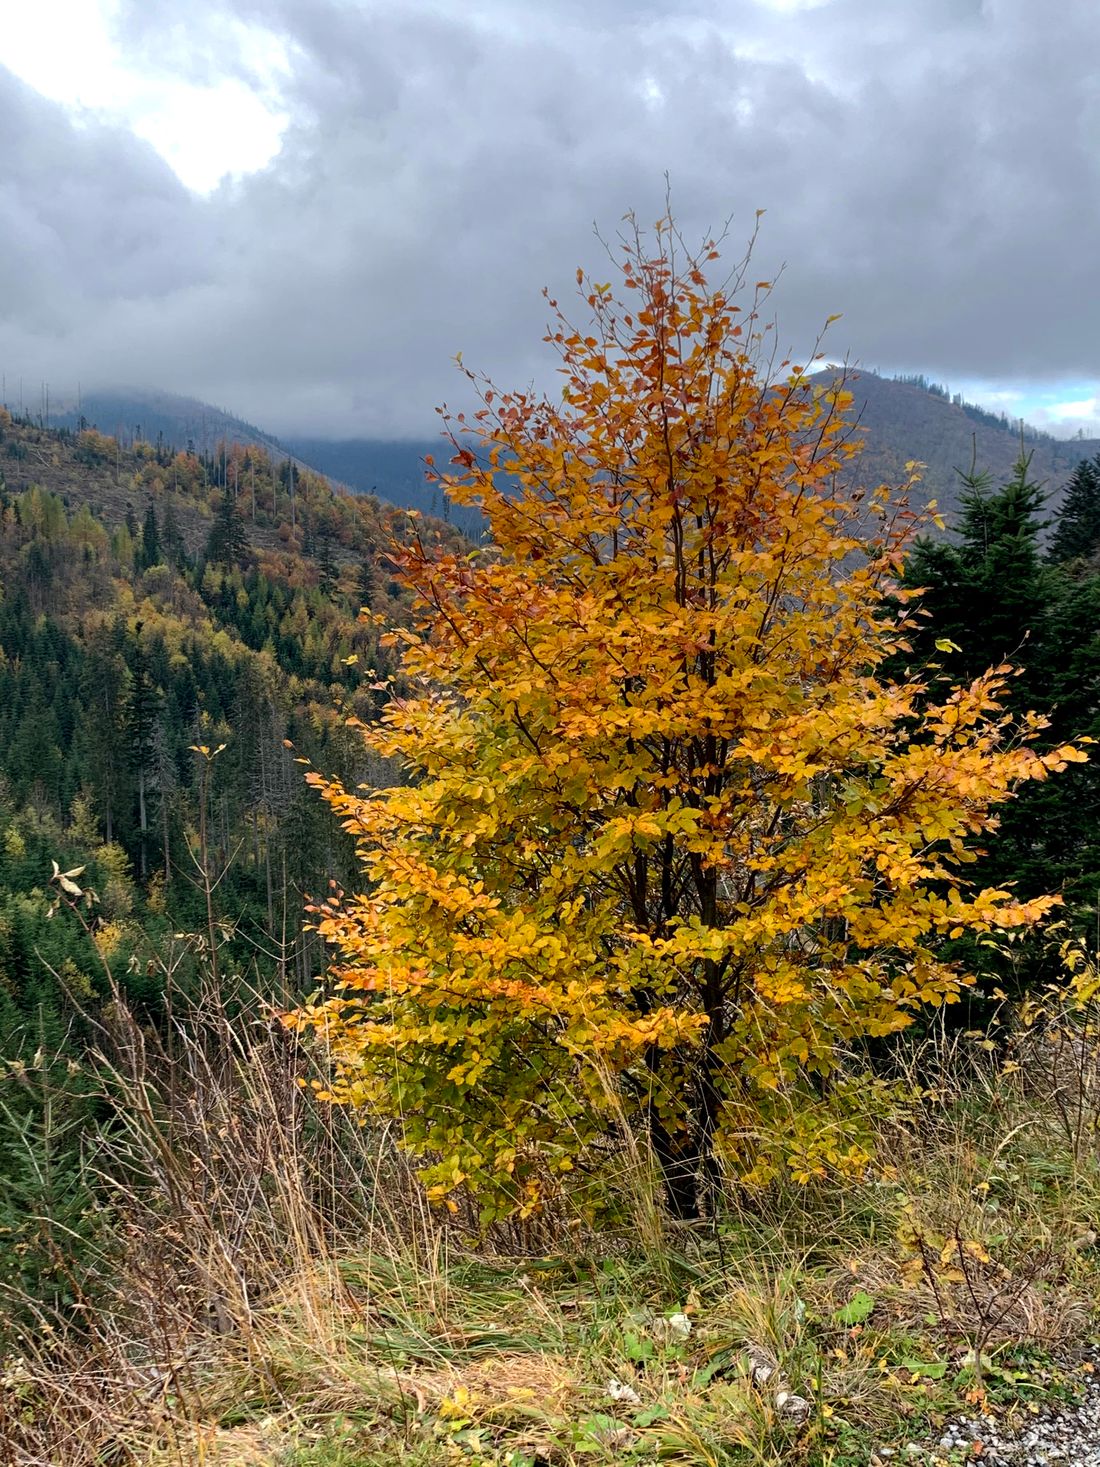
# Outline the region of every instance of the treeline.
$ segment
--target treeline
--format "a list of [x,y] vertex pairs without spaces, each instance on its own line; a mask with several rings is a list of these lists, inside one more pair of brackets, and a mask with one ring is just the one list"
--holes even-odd
[[997,413],[965,399],[961,392],[952,392],[948,386],[930,379],[923,373],[909,374],[895,374],[891,380],[904,385],[913,386],[960,409],[972,420],[986,426],[1010,432],[1027,442],[1036,443],[1040,442],[1051,443],[1056,442],[1053,436],[1029,425],[1018,419],[1010,419],[1004,411]]

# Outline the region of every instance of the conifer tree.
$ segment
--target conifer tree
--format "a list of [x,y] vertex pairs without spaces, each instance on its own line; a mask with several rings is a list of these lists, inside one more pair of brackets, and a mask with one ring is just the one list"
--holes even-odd
[[98,629],[88,637],[87,653],[79,680],[83,715],[80,730],[79,754],[102,826],[104,840],[109,844],[115,839],[122,784],[122,724],[126,685],[126,669],[121,653],[122,635],[113,629]]
[[[1056,782],[1027,789],[1005,823],[1007,836],[1018,830],[1020,888],[1061,890],[1068,917],[1078,932],[1094,941],[1100,914],[1100,763],[1094,757],[1088,763],[1072,767]],[[1100,574],[1077,577],[1066,575],[1049,612],[1045,686],[1051,737],[1089,738],[1100,743]]]
[[138,810],[139,868],[142,881],[148,878],[148,841],[149,823],[148,798],[156,762],[157,733],[156,729],[160,700],[150,678],[145,653],[140,643],[135,650],[130,666],[130,676],[124,704],[124,728],[130,765],[135,781]]
[[[1016,707],[1029,706],[1042,693],[1047,616],[1055,585],[1043,562],[1039,546],[1044,498],[1041,486],[1030,479],[1030,455],[1021,452],[1009,481],[996,489],[987,474],[973,471],[963,476],[962,516],[952,541],[920,539],[905,563],[904,584],[911,589],[922,588],[920,606],[924,619],[911,636],[917,663],[940,662],[951,678],[972,678],[991,666],[1007,661],[1023,676],[1014,678],[1010,696]],[[953,642],[956,649],[946,651],[936,643]]]
[[[1041,744],[1100,735],[1100,582],[1094,576],[1067,577],[1063,567],[1044,562],[1040,546],[1043,495],[1029,477],[1027,455],[1022,455],[1008,483],[995,489],[985,475],[967,475],[961,522],[951,540],[921,540],[907,562],[904,582],[911,589],[921,588],[917,626],[908,638],[912,651],[897,664],[923,669],[933,683],[972,678],[993,661],[1009,660],[1017,672],[1005,689],[1004,705],[1016,711],[1035,706],[1049,719]],[[979,880],[1009,887],[1025,897],[1052,890],[1064,895],[1069,919],[1084,931],[1095,927],[1100,855],[1100,767],[1092,761],[1069,770],[1061,780],[1027,786],[1001,813],[997,828],[988,832],[974,875]],[[1087,555],[1090,475],[1079,473],[1071,521],[1061,536],[1061,554]],[[1042,953],[1029,949],[1012,958],[1012,966],[1021,984],[1042,976]],[[1066,522],[1060,519],[1055,539]]]
[[331,535],[325,528],[316,538],[315,553],[318,561],[319,587],[325,595],[331,595],[337,584],[339,576],[339,568],[335,558]]
[[163,545],[164,558],[170,565],[179,568],[187,564],[187,555],[185,542],[177,520],[171,500],[165,506],[162,522],[161,538]]
[[369,610],[373,609],[378,593],[377,583],[378,579],[376,562],[373,555],[369,554],[362,560],[359,571],[357,585],[357,594],[358,606],[362,609]]
[[1092,458],[1081,460],[1067,484],[1062,503],[1058,511],[1050,547],[1050,560],[1062,564],[1075,561],[1094,562],[1100,549],[1100,452]]
[[162,562],[163,558],[154,503],[150,502],[145,513],[142,530],[140,568],[145,569]]
[[206,549],[206,560],[229,565],[241,565],[246,561],[248,553],[248,537],[243,521],[237,511],[236,502],[230,494],[224,493],[215,520],[208,537]]

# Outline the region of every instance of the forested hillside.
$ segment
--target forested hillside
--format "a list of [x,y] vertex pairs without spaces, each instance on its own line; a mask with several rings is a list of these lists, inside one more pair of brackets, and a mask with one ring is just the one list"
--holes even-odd
[[[405,613],[384,548],[413,528],[408,516],[368,498],[339,495],[320,477],[271,460],[263,449],[225,443],[205,458],[140,442],[127,449],[97,432],[50,432],[4,414],[0,418],[0,789],[5,832],[0,947],[5,1044],[37,1046],[40,1026],[62,1027],[58,981],[33,954],[43,939],[50,861],[86,866],[110,924],[110,965],[125,990],[154,1001],[141,946],[175,929],[208,928],[204,882],[216,882],[215,917],[231,968],[300,988],[318,973],[323,958],[315,940],[301,931],[303,894],[349,869],[347,847],[303,785],[296,754],[365,778],[364,751],[343,724],[348,714],[372,718],[393,673],[393,653],[380,643],[381,629]],[[453,532],[421,521],[416,532],[431,541]],[[72,971],[76,954],[59,955],[52,937],[50,950]]]
[[433,441],[351,439],[331,441],[324,439],[294,437],[287,446],[296,456],[358,492],[375,494],[393,503],[445,518],[467,533],[476,536],[483,528],[481,517],[469,508],[452,505],[436,484],[429,482],[425,473],[425,458],[437,454],[438,444]]
[[126,444],[140,441],[210,457],[222,441],[264,449],[278,461],[286,454],[272,434],[228,411],[201,400],[174,393],[132,388],[101,389],[50,399],[44,384],[34,403],[25,403],[21,410],[12,400],[9,386],[8,410],[41,426],[79,432],[91,427]]
[[[953,523],[960,509],[964,475],[976,469],[1003,481],[1010,473],[1023,445],[1031,457],[1031,476],[1046,489],[1048,504],[1055,507],[1076,464],[1100,451],[1100,441],[1059,439],[970,404],[923,379],[890,379],[862,369],[849,375],[846,382],[853,396],[853,430],[865,445],[854,472],[867,485],[902,482],[907,461],[916,460],[925,465],[914,503],[923,504],[933,498]],[[828,371],[816,375],[818,382],[834,381],[835,373]]]
[[[168,1006],[214,979],[219,999],[253,1006],[260,995],[306,994],[325,966],[324,948],[303,923],[306,896],[354,872],[353,852],[301,779],[304,760],[370,783],[380,767],[345,723],[350,715],[370,720],[390,692],[395,663],[383,631],[407,616],[407,598],[395,583],[386,548],[413,533],[436,545],[455,533],[364,496],[340,495],[323,479],[252,445],[223,442],[205,456],[138,441],[129,446],[95,431],[49,430],[0,412],[0,1151],[10,1176],[0,1208],[0,1282],[15,1272],[35,1294],[52,1271],[38,1219],[45,1202],[43,1166],[65,1191],[90,1116],[83,1083],[49,1089],[80,1055],[114,995],[158,1027]],[[82,923],[53,921],[57,870],[73,872],[95,899]],[[49,1056],[42,1089],[28,1085],[23,1065],[34,1056]]]

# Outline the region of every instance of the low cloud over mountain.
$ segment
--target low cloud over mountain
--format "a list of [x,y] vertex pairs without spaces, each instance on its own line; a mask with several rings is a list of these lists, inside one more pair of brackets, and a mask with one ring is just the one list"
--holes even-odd
[[592,220],[611,238],[629,207],[648,223],[661,212],[668,169],[675,208],[689,240],[731,217],[730,252],[738,253],[759,207],[766,209],[755,269],[764,277],[788,262],[775,302],[782,341],[804,352],[826,314],[844,312],[829,336],[829,353],[948,378],[1038,384],[1093,376],[1100,315],[1091,242],[1100,231],[1099,9],[1089,0],[1064,0],[1056,25],[1027,0],[772,1],[688,0],[674,4],[597,0],[532,7],[516,0],[380,5],[342,0],[196,0],[182,27],[178,6],[131,0],[117,14],[117,40],[127,64],[208,80],[250,76],[258,37],[286,56],[277,99],[287,118],[280,151],[266,167],[201,196],[188,192],[153,148],[120,124],[68,111],[0,71],[0,361],[8,377],[72,386],[135,380],[224,402],[282,434],[391,435],[431,433],[435,403],[464,395],[450,360],[457,351],[505,384],[554,380],[541,340],[544,282],[566,296],[576,263],[602,268]]

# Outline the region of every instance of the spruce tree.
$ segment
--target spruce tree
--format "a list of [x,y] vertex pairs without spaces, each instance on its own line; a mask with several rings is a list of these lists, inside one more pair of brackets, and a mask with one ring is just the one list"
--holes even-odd
[[[1032,705],[1044,680],[1048,614],[1054,593],[1054,580],[1043,563],[1039,545],[1044,497],[1041,487],[1029,478],[1030,455],[1022,453],[1007,484],[994,489],[988,474],[972,472],[963,476],[962,514],[955,542],[919,540],[907,561],[904,580],[909,589],[924,588],[919,604],[927,619],[913,639],[916,661],[941,663],[952,679],[971,678],[1007,660],[1022,672],[1014,684],[1012,701],[1016,707]],[[956,644],[957,650],[946,652],[935,644],[946,641]]]
[[358,605],[360,609],[372,610],[378,595],[378,582],[376,561],[373,556],[368,554],[363,560],[359,572],[357,586]]
[[[1005,661],[1017,669],[1004,701],[1010,713],[1033,707],[1050,720],[1039,745],[1051,747],[1065,739],[1100,735],[1100,577],[1067,577],[1061,567],[1044,563],[1041,548],[1043,494],[1029,477],[1027,456],[1021,456],[1008,483],[996,490],[984,475],[967,475],[961,520],[953,541],[919,541],[908,559],[904,579],[909,589],[924,588],[918,603],[927,618],[913,638],[909,666],[924,666],[934,687],[937,679],[961,682]],[[1022,898],[1043,891],[1062,891],[1068,919],[1083,932],[1094,930],[1100,871],[1100,766],[1094,757],[1059,781],[1031,786],[1004,808],[999,829],[987,837],[985,854],[972,871],[976,885],[1011,885]],[[1042,957],[1037,951],[1016,958],[1015,967],[1023,982],[1042,975]],[[1080,476],[1075,511],[1084,525],[1085,477]]]
[[126,680],[126,670],[122,655],[124,634],[121,628],[97,628],[88,634],[86,654],[78,683],[81,705],[79,758],[102,825],[103,837],[108,844],[115,839],[122,781],[122,719]]
[[140,565],[143,570],[161,562],[164,558],[161,547],[155,507],[151,501],[143,519]]
[[1081,460],[1068,482],[1063,500],[1058,512],[1050,547],[1050,560],[1058,565],[1076,561],[1093,561],[1100,549],[1100,452],[1092,458]]
[[232,565],[242,565],[248,556],[248,538],[244,524],[237,512],[236,501],[228,492],[223,497],[207,541],[206,560]]
[[124,705],[124,724],[129,762],[135,781],[138,812],[139,868],[143,882],[148,877],[148,801],[156,759],[157,727],[160,699],[149,675],[145,653],[139,645],[135,651],[130,667],[130,678]]
[[[1033,842],[1060,882],[1070,920],[1095,941],[1100,899],[1100,755],[1093,748],[1089,762],[1066,771],[1068,778],[1029,792],[1027,804],[1033,823]],[[1047,664],[1050,688],[1043,707],[1051,721],[1050,737],[1060,737],[1065,730],[1100,741],[1100,575],[1061,578],[1050,613]]]
[[164,510],[161,531],[161,539],[163,547],[163,557],[167,563],[177,568],[181,568],[187,564],[187,556],[186,545],[170,500]]
[[319,576],[318,585],[324,595],[331,596],[337,585],[339,577],[339,567],[335,557],[331,537],[327,530],[323,530],[317,537],[315,554],[317,559]]

